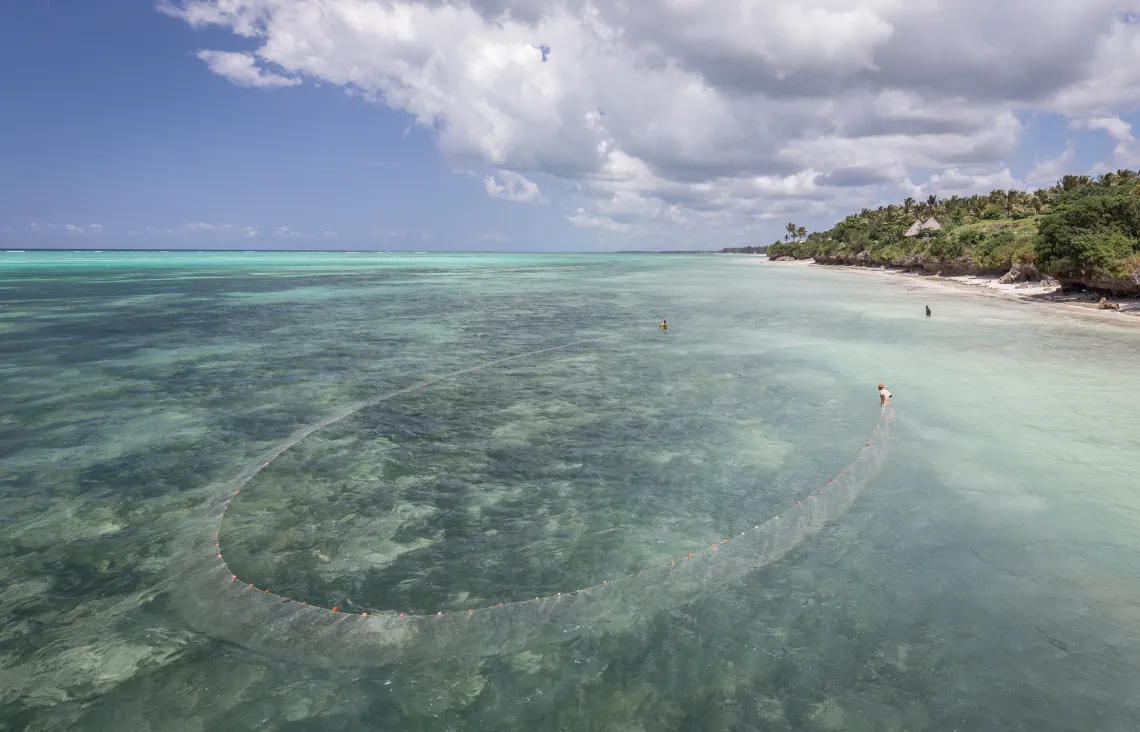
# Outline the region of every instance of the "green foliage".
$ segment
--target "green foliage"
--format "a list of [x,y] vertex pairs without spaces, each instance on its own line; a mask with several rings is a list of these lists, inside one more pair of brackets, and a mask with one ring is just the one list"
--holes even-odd
[[[919,201],[909,197],[900,203],[852,214],[828,230],[807,235],[804,228],[788,223],[784,241],[772,245],[767,252],[772,257],[851,259],[865,252],[873,263],[894,263],[909,255],[917,255],[925,261],[958,262],[991,271],[1007,270],[1014,262],[1033,262],[1043,272],[1060,276],[1094,274],[1121,274],[1135,271],[1140,260],[1140,173],[1121,169],[1092,179],[1088,176],[1066,176],[1053,186],[1028,193],[1016,190],[993,190],[989,194],[941,199],[933,195]],[[912,224],[933,217],[943,226],[942,230],[907,238],[903,235]]]
[[1087,186],[1071,189],[1060,197],[1049,213],[1042,217],[1036,248],[1038,265],[1063,276],[1078,276],[1099,275],[1118,276],[1127,273],[1133,257],[1140,252],[1140,195],[1135,187],[1117,186]]
[[901,258],[908,253],[906,246],[899,242],[890,242],[892,243],[878,245],[872,250],[875,260],[890,261]]
[[934,259],[940,261],[948,261],[958,259],[962,257],[966,250],[966,246],[961,236],[948,235],[932,239],[928,248],[929,255]]

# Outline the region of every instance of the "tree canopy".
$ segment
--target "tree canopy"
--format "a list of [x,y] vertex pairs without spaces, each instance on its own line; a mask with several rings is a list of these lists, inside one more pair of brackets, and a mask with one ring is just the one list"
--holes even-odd
[[[1097,177],[1066,175],[1053,186],[1030,192],[996,189],[987,194],[942,198],[932,195],[919,202],[909,196],[900,203],[854,213],[827,230],[807,234],[803,228],[789,222],[784,240],[770,245],[767,255],[828,260],[855,258],[871,263],[906,265],[915,262],[963,262],[975,269],[999,271],[1017,263],[1033,263],[1041,270],[1061,276],[1119,276],[1140,270],[1140,173],[1123,169]],[[943,228],[910,237],[903,236],[915,222],[935,218]]]

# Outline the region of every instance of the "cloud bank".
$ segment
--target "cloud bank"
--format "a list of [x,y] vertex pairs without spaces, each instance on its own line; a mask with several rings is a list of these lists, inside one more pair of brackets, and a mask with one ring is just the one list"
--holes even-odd
[[[1057,0],[1047,8],[1029,0],[798,0],[665,0],[656,3],[613,0],[182,0],[162,8],[193,26],[227,28],[247,51],[200,51],[210,70],[247,87],[281,87],[309,81],[337,86],[406,113],[436,133],[440,150],[459,165],[495,169],[484,181],[487,194],[520,203],[545,200],[534,179],[550,180],[568,200],[567,217],[577,225],[612,234],[730,232],[744,236],[778,219],[837,216],[909,193],[960,193],[1018,184],[1003,163],[1022,143],[1021,112],[1052,112],[1117,139],[1116,163],[1135,160],[1137,145],[1121,116],[1140,108],[1140,0]],[[1060,169],[1064,159],[1039,163],[1035,177]]]

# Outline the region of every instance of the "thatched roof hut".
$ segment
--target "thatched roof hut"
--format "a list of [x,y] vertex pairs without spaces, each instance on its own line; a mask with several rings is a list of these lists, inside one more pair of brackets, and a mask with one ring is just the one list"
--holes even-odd
[[912,226],[904,233],[904,237],[914,237],[925,231],[937,231],[942,229],[941,224],[934,218],[932,217],[923,222],[916,220]]

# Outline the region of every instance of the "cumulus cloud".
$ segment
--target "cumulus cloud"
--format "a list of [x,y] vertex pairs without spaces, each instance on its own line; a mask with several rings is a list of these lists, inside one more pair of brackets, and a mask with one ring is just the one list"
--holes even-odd
[[493,197],[520,203],[539,203],[545,200],[537,184],[521,175],[508,170],[502,170],[493,175],[487,175],[484,179],[485,188],[488,194]]
[[[182,0],[163,9],[194,26],[226,28],[254,51],[203,53],[213,71],[248,86],[287,86],[309,78],[405,112],[436,135],[440,150],[460,169],[488,167],[498,172],[483,178],[487,193],[507,200],[537,202],[545,197],[533,181],[540,174],[566,191],[571,223],[609,233],[749,231],[786,216],[835,217],[909,190],[962,191],[1015,181],[1004,163],[1022,142],[1021,112],[1042,110],[1081,120],[1113,120],[1140,107],[1140,27],[1123,12],[1140,10],[1140,0],[1057,0],[1046,14],[1035,0],[844,0],[690,0],[666,3],[591,0]],[[1122,127],[1106,121],[1100,129],[1120,136]]]
[[[996,189],[1022,188],[1025,184],[1015,178],[1009,168],[996,169],[988,166],[979,167],[947,168],[941,172],[932,174],[924,184],[914,184],[908,179],[904,179],[900,186],[907,196],[921,199],[933,194],[943,198],[955,195],[965,196],[989,192]],[[1048,183],[1054,182],[1059,176],[1049,178]],[[1064,160],[1072,160],[1070,156]]]
[[254,55],[249,53],[208,50],[199,50],[196,55],[206,63],[213,72],[226,78],[236,85],[257,88],[268,88],[294,86],[300,84],[300,80],[283,76],[258,67]]
[[1055,182],[1062,176],[1071,171],[1071,165],[1075,157],[1075,149],[1070,142],[1064,151],[1056,157],[1037,161],[1026,176],[1028,184],[1036,186],[1044,186]]
[[1081,119],[1071,121],[1070,126],[1075,129],[1102,130],[1118,141],[1124,141],[1132,139],[1131,130],[1133,126],[1117,117],[1109,117],[1105,118]]
[[1117,117],[1107,117],[1082,120],[1073,120],[1072,127],[1079,129],[1102,130],[1110,135],[1117,143],[1114,149],[1112,160],[1108,162],[1101,162],[1094,166],[1094,172],[1103,172],[1125,168],[1132,168],[1140,165],[1140,142],[1132,133],[1132,125]]

